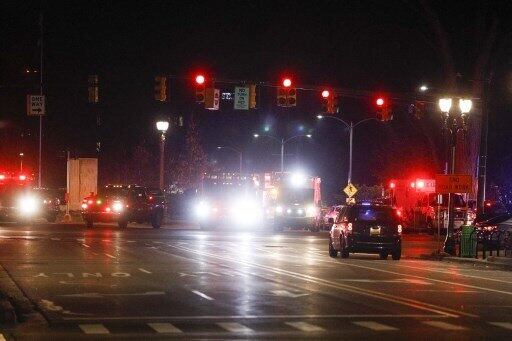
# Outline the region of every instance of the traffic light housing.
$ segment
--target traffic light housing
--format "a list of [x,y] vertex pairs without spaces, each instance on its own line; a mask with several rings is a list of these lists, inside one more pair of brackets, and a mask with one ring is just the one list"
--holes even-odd
[[277,88],[277,105],[283,107],[292,107],[297,105],[297,92],[296,88],[281,86]]
[[156,101],[165,102],[167,99],[167,77],[163,76],[156,76],[155,78],[154,93],[154,97]]
[[387,122],[392,120],[393,116],[391,111],[391,107],[389,101],[383,97],[380,97],[375,100],[376,110],[376,118],[379,120],[383,122]]
[[251,109],[255,109],[257,106],[257,95],[256,90],[257,88],[255,84],[250,84],[249,87],[249,108]]
[[322,111],[323,113],[334,114],[339,112],[339,95],[329,90],[323,90],[322,93]]
[[98,75],[89,75],[88,78],[88,102],[91,103],[98,103],[99,101],[99,79]]
[[195,78],[196,90],[196,102],[199,103],[204,103],[205,101],[205,97],[206,93],[205,92],[205,88],[206,78],[202,74],[198,74]]

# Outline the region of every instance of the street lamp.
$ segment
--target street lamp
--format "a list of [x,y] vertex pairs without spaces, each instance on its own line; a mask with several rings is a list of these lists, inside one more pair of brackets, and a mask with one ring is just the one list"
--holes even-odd
[[[320,120],[324,118],[331,118],[336,120],[340,122],[346,126],[349,130],[349,163],[348,180],[348,184],[350,184],[352,179],[352,174],[353,152],[353,132],[354,128],[363,123],[368,121],[375,120],[379,120],[375,118],[367,118],[360,121],[354,124],[353,122],[348,123],[342,119],[334,116],[325,116],[320,114],[316,116]],[[377,104],[381,105],[384,104],[383,99],[379,98]],[[383,102],[379,104],[379,100]]]
[[239,170],[240,174],[242,174],[243,162],[243,156],[242,151],[236,148],[227,146],[218,146],[217,149],[219,150],[223,149],[227,149],[235,152],[239,154]]
[[[311,138],[312,138],[312,134],[299,134],[286,139],[284,138],[279,139],[271,135],[265,134],[264,133],[263,137],[267,137],[272,139],[280,143],[281,145],[281,173],[285,172],[284,171],[284,145],[288,142],[294,139],[302,137]],[[253,134],[254,139],[255,138],[259,138],[261,136],[258,134]]]
[[157,130],[161,133],[160,142],[160,164],[159,185],[160,189],[163,190],[164,188],[164,153],[165,139],[165,135],[169,127],[169,121],[166,119],[162,120],[160,120],[156,122],[156,126]]
[[[455,173],[457,135],[460,130],[467,131],[466,118],[472,107],[472,100],[468,99],[459,99],[459,108],[460,112],[450,113],[452,105],[452,98],[443,98],[439,100],[439,107],[441,111],[445,116],[444,127],[449,133],[450,159],[451,158],[450,166],[447,173],[451,175]],[[446,237],[444,245],[444,251],[449,254],[455,254],[454,223],[454,201],[452,193],[449,193],[448,198],[448,223]]]

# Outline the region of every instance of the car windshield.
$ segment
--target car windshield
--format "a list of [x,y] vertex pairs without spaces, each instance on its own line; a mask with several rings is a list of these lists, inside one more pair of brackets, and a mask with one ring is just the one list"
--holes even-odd
[[279,196],[280,201],[284,203],[298,203],[300,204],[313,202],[314,193],[314,189],[300,188],[295,189],[289,188],[283,188]]
[[383,223],[398,223],[398,216],[395,209],[388,207],[354,207],[349,214],[349,220],[352,221],[374,222]]

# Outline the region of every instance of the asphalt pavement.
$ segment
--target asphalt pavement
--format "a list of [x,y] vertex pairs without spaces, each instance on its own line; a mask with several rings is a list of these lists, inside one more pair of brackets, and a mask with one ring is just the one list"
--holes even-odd
[[469,339],[482,338],[509,339],[512,332],[512,272],[486,265],[420,260],[420,254],[432,252],[436,246],[435,238],[427,235],[406,235],[403,242],[404,256],[400,261],[380,260],[374,255],[351,254],[349,259],[329,258],[327,250],[327,234],[298,231],[273,232],[262,230],[223,229],[214,231],[201,231],[189,226],[175,224],[167,228],[153,229],[139,224],[121,230],[113,225],[99,225],[89,229],[77,224],[40,224],[21,226],[0,223],[0,262],[4,279],[9,280],[32,305],[32,312],[11,297],[18,314],[19,323],[0,327],[0,332],[5,339],[47,339],[55,340],[113,338],[255,339],[328,338],[366,339],[372,337],[382,339]]

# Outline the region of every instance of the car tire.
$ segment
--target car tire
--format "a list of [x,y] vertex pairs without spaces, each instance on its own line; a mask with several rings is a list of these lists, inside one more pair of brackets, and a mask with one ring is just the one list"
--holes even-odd
[[88,228],[92,228],[94,225],[93,220],[91,219],[86,219],[85,222],[86,227]]
[[341,247],[340,254],[341,258],[345,258],[343,259],[349,258],[349,252],[346,247],[345,243],[341,238],[340,243]]
[[123,228],[123,229],[127,227],[128,223],[128,221],[126,220],[119,220],[118,222],[118,226],[119,228]]
[[329,239],[329,256],[332,258],[336,258],[338,254],[338,251],[333,247],[332,243],[332,239],[330,237]]
[[391,255],[392,255],[392,259],[395,260],[400,260],[401,258],[401,249],[399,249],[394,251],[393,251]]
[[161,210],[157,210],[152,216],[151,223],[152,227],[156,229],[160,228],[162,226],[163,218],[163,213]]
[[386,260],[387,259],[389,255],[388,252],[380,252],[379,254],[379,258],[382,260]]

